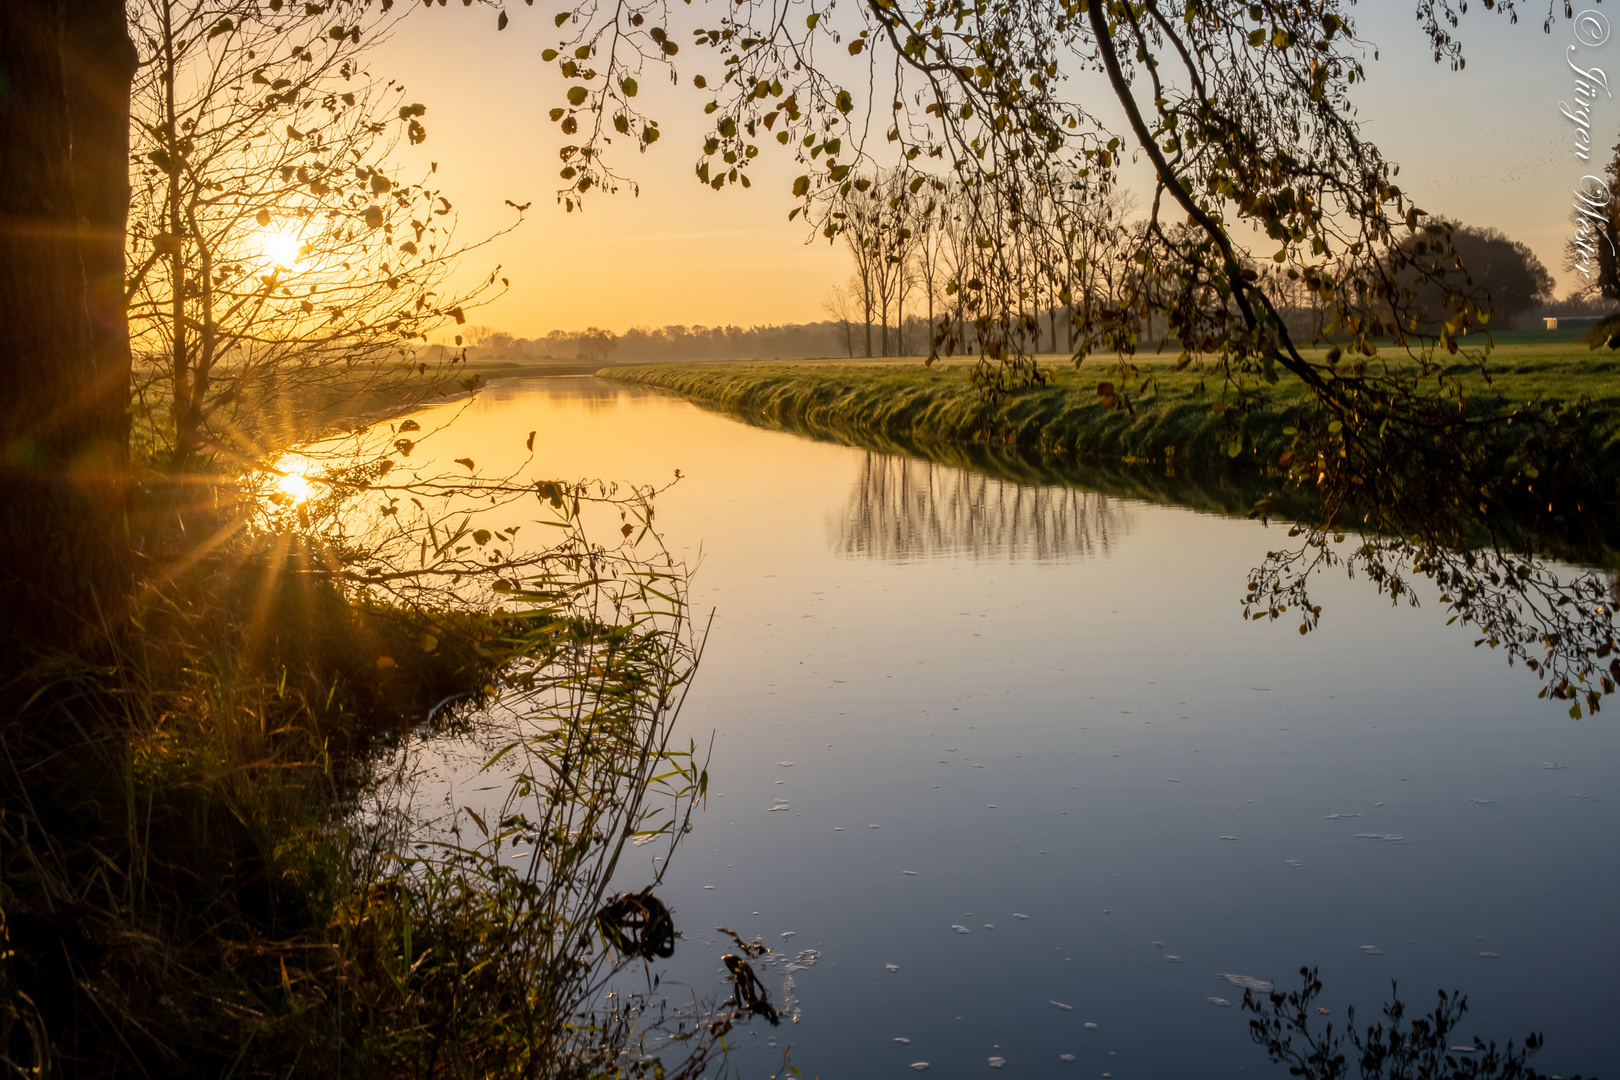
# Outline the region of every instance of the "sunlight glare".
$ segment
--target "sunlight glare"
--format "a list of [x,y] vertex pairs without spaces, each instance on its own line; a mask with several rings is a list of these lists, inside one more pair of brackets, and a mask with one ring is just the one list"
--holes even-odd
[[299,236],[290,232],[268,231],[260,235],[261,254],[279,266],[290,269],[298,267],[301,242]]
[[314,469],[314,463],[299,455],[288,455],[277,463],[275,486],[278,491],[291,498],[294,504],[302,504],[314,495],[314,490],[308,475]]

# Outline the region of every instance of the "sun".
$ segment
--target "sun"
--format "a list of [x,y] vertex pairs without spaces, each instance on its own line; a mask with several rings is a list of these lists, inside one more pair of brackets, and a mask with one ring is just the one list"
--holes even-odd
[[262,255],[281,267],[290,269],[297,268],[300,264],[301,239],[296,233],[281,231],[267,231],[260,234],[260,250]]
[[287,455],[278,462],[274,471],[276,478],[274,484],[276,490],[289,497],[294,504],[301,504],[316,494],[308,474],[316,467],[312,461],[299,455]]

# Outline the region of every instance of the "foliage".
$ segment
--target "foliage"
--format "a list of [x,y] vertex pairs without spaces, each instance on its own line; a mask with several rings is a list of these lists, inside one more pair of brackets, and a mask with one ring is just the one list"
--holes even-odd
[[[606,154],[616,132],[645,148],[658,128],[636,110],[636,84],[650,67],[675,67],[678,28],[715,68],[692,76],[711,123],[697,175],[716,189],[740,182],[774,138],[799,162],[794,207],[831,239],[853,226],[839,215],[864,184],[901,183],[908,197],[959,199],[976,260],[957,264],[956,289],[976,292],[977,386],[989,401],[1047,377],[1027,350],[1036,314],[1056,306],[1028,286],[1044,280],[1048,297],[1069,294],[1076,364],[1099,354],[1119,358],[1096,391],[1107,407],[1130,412],[1159,374],[1136,363],[1135,353],[1158,328],[1180,347],[1176,365],[1202,372],[1215,387],[1229,455],[1245,451],[1244,427],[1271,410],[1285,377],[1305,395],[1278,463],[1278,483],[1315,501],[1291,565],[1302,566],[1311,543],[1347,530],[1400,544],[1373,544],[1363,568],[1380,580],[1401,574],[1386,556],[1469,576],[1481,559],[1498,578],[1611,497],[1592,466],[1595,443],[1586,402],[1468,393],[1465,374],[1488,385],[1490,302],[1481,282],[1456,272],[1469,236],[1419,208],[1354,119],[1354,93],[1373,47],[1359,36],[1348,0],[1305,5],[1227,0],[1187,5],[1107,0],[974,4],[959,0],[898,0],[835,10],[830,3],[728,5],[710,26],[678,26],[665,4],[580,1],[557,16],[558,46],[546,52],[569,85],[552,118],[579,141],[564,147],[561,201],[570,209],[592,189],[619,183]],[[1108,261],[1120,273],[1109,292],[1076,292],[1069,279],[1089,269],[1076,253],[1030,259],[1058,238],[1043,235],[1072,191],[1096,207],[1115,197],[1125,159],[1145,161],[1154,176],[1140,216],[1110,236]],[[1461,68],[1460,9],[1439,0],[1416,0],[1414,11],[1436,62]],[[1313,609],[1303,580],[1260,581],[1263,615]],[[1326,350],[1310,349],[1273,298],[1283,289],[1303,294]],[[1580,662],[1554,690],[1607,693],[1613,681]],[[1609,607],[1598,606],[1581,636],[1614,646]],[[1488,8],[1517,21],[1518,5],[1506,0]],[[868,175],[872,164],[891,164],[900,179]]]
[[1315,968],[1301,968],[1302,987],[1294,992],[1271,991],[1262,998],[1246,988],[1242,1008],[1257,1015],[1250,1023],[1251,1040],[1265,1048],[1271,1061],[1288,1065],[1290,1075],[1317,1080],[1335,1080],[1351,1076],[1352,1061],[1344,1045],[1347,1036],[1361,1080],[1550,1080],[1525,1062],[1542,1047],[1542,1036],[1532,1032],[1518,1049],[1511,1040],[1503,1049],[1475,1038],[1468,1044],[1451,1043],[1468,1006],[1466,996],[1439,990],[1437,1007],[1426,1016],[1406,1021],[1406,1007],[1392,982],[1392,1001],[1383,1006],[1384,1021],[1357,1032],[1354,1006],[1349,1007],[1345,1031],[1339,1034],[1330,1020],[1319,1035],[1311,1031],[1315,1016],[1326,1015],[1329,1011],[1316,1005],[1323,987]]
[[[1451,223],[1450,252],[1430,252],[1428,269],[1435,277],[1420,289],[1414,299],[1414,318],[1431,332],[1438,332],[1450,316],[1440,281],[1459,291],[1475,285],[1485,293],[1485,309],[1498,326],[1513,327],[1521,316],[1552,300],[1554,283],[1551,275],[1525,244],[1512,240],[1498,230]],[[1413,236],[1404,241],[1402,247],[1414,247],[1419,241]]]
[[132,97],[132,200],[128,244],[128,302],[136,364],[137,435],[148,457],[176,472],[223,451],[241,468],[290,440],[283,418],[319,398],[381,392],[407,398],[427,368],[415,362],[412,345],[440,325],[464,322],[466,310],[505,286],[497,271],[469,290],[446,292],[446,279],[464,255],[488,242],[462,244],[454,238],[455,211],[431,174],[412,182],[391,161],[400,141],[423,142],[425,107],[366,69],[366,52],[388,32],[390,2],[363,0],[265,6],[251,0],[139,0],[130,7],[130,26],[142,58]]
[[[1083,307],[1081,354],[1128,339],[1131,320],[1157,310],[1191,351],[1216,349],[1223,372],[1257,374],[1266,362],[1307,367],[1262,325],[1276,322],[1232,235],[1250,222],[1282,245],[1278,259],[1341,308],[1339,323],[1360,343],[1383,327],[1400,327],[1409,302],[1376,256],[1400,245],[1394,228],[1423,218],[1390,180],[1390,169],[1345,116],[1350,86],[1367,76],[1352,22],[1336,3],[1317,9],[1226,2],[1167,13],[1157,5],[1042,3],[977,9],[958,4],[862,5],[852,18],[809,4],[802,24],[769,5],[748,5],[710,29],[692,28],[693,45],[711,50],[722,70],[691,80],[708,95],[712,128],[697,175],[714,187],[746,182],[748,167],[774,137],[807,168],[793,189],[833,236],[844,228],[840,202],[878,182],[853,170],[881,152],[860,135],[874,114],[894,116],[883,124],[907,191],[949,190],[969,205],[977,242],[998,270],[1009,271],[1024,252],[1014,234],[1041,226],[1041,203],[1074,188],[1109,195],[1128,142],[1155,167],[1156,186],[1148,219],[1132,243],[1131,260],[1141,267],[1139,287],[1115,303]],[[616,130],[646,145],[653,123],[636,113],[636,76],[650,65],[675,63],[674,27],[659,4],[605,7],[589,1],[556,18],[566,36],[545,55],[573,85],[552,118],[583,143],[565,149],[566,204],[616,179],[604,156]],[[1423,0],[1417,11],[1439,59],[1462,63],[1451,9]],[[858,99],[820,50],[847,43],[847,52],[868,68],[873,88]],[[1084,68],[1107,73],[1113,93],[1094,103],[1068,95],[1075,75]],[[1109,130],[1102,115],[1123,105],[1131,131],[1124,137]],[[1154,91],[1151,113],[1138,110],[1131,86],[1139,79]],[[1411,263],[1394,251],[1397,270]]]
[[[428,702],[451,693],[477,693],[494,671],[481,650],[497,628],[477,616],[429,615],[350,603],[328,585],[299,571],[300,560],[281,543],[233,544],[146,588],[127,625],[105,628],[106,663],[43,655],[3,690],[21,705],[0,721],[0,930],[11,946],[0,962],[0,1023],[17,1024],[7,1046],[15,1061],[35,1060],[46,1075],[95,1076],[142,1070],[176,1076],[279,1072],[330,1035],[321,1011],[303,1008],[331,991],[305,974],[331,954],[327,928],[333,906],[352,882],[344,817],[367,772],[365,753],[419,722]],[[376,657],[402,652],[427,632],[452,644],[403,673],[378,667]]]

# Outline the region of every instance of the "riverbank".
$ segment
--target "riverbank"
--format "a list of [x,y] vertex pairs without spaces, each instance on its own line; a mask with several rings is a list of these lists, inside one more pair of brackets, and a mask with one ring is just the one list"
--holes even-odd
[[[130,499],[131,587],[126,604],[86,614],[86,639],[78,653],[35,653],[32,641],[6,639],[20,659],[0,696],[0,1054],[31,1075],[551,1077],[586,1059],[614,1061],[631,1038],[658,1029],[632,995],[601,1006],[607,979],[641,957],[603,916],[619,851],[648,830],[645,814],[690,811],[702,762],[666,760],[676,697],[696,663],[682,601],[684,576],[649,564],[652,545],[594,548],[589,571],[540,556],[584,548],[577,510],[592,493],[557,484],[539,541],[528,548],[441,510],[452,497],[476,513],[491,482],[459,478],[368,518],[383,471],[360,457],[321,463],[331,481],[306,491],[274,489],[256,506],[230,488],[229,462],[178,477],[146,468]],[[475,756],[523,722],[546,734],[504,749],[510,791],[472,809],[417,801],[438,744]],[[325,426],[359,423],[342,391],[374,384],[367,370],[279,397],[261,463]],[[393,415],[432,392],[472,393],[477,379],[559,374],[549,369],[457,369],[446,379],[394,380],[374,404]],[[720,1010],[688,1050],[699,1057],[717,1046],[732,1020]],[[500,694],[504,727],[491,735],[478,711]],[[637,599],[634,622],[615,617],[636,587],[664,600]],[[557,768],[550,740],[574,748]],[[573,1022],[588,1007],[597,1025]]]
[[[1218,411],[1220,384],[1194,371],[1177,372],[1169,357],[1138,361],[1152,382],[1130,387],[1132,409],[1109,409],[1098,394],[1098,384],[1111,376],[1104,363],[1089,364],[1078,370],[1055,356],[1041,366],[1053,376],[1047,386],[1009,392],[993,405],[984,404],[970,381],[970,366],[964,362],[927,367],[918,360],[685,363],[608,367],[597,373],[601,378],[676,392],[722,410],[778,424],[830,428],[919,443],[1002,444],[1049,456],[1122,463],[1264,472],[1289,448],[1292,427],[1308,401],[1302,386],[1287,377],[1269,390],[1268,401],[1241,421],[1241,448],[1232,455],[1234,423],[1232,411]],[[1492,353],[1490,383],[1459,365],[1456,370],[1470,398],[1483,404],[1498,392],[1508,401],[1588,398],[1600,453],[1599,474],[1609,480],[1620,475],[1620,361],[1576,343],[1504,345]]]

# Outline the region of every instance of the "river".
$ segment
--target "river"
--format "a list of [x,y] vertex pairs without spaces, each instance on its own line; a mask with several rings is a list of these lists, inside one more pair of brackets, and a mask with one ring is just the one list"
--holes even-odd
[[[1454,1043],[1546,1033],[1538,1068],[1565,1075],[1615,1069],[1620,1057],[1613,988],[1620,952],[1620,736],[1609,711],[1578,721],[1536,696],[1538,681],[1447,626],[1438,605],[1393,608],[1364,581],[1321,581],[1322,627],[1303,637],[1292,620],[1247,623],[1239,616],[1247,574],[1286,529],[1051,485],[1023,485],[750,426],[675,398],[578,377],[495,383],[470,403],[423,413],[424,429],[462,410],[429,450],[494,468],[519,460],[534,430],[534,476],[677,484],[658,498],[656,522],[669,547],[695,567],[690,598],[713,629],[681,722],[701,746],[713,735],[710,796],[660,889],[685,937],[663,970],[666,994],[724,995],[724,925],[800,961],[767,969],[766,985],[780,1004],[791,976],[792,1022],[743,1028],[732,1060],[746,1077],[774,1073],[786,1047],[805,1077],[897,1077],[926,1061],[929,1076],[1221,1077],[1286,1075],[1250,1043],[1236,975],[1294,987],[1302,964],[1320,967],[1330,1021],[1342,1026],[1348,1002],[1371,1024],[1395,979],[1412,1012],[1428,1011],[1439,987],[1467,992],[1472,1008]],[[652,848],[621,873],[625,888],[640,888],[654,871]]]

